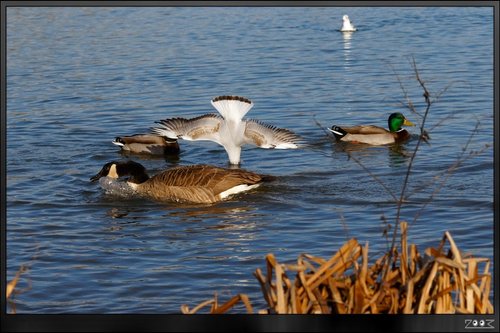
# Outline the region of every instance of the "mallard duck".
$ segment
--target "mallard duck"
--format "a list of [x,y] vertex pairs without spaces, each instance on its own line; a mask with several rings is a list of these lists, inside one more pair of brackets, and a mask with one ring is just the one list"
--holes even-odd
[[93,182],[103,177],[109,177],[113,179],[117,179],[123,176],[130,176],[126,182],[134,192],[140,195],[154,200],[193,203],[204,203],[209,204],[221,201],[235,194],[257,188],[262,182],[272,180],[273,176],[265,176],[240,169],[229,169],[206,165],[196,165],[175,167],[159,173],[149,178],[143,165],[133,161],[114,161],[105,164],[97,174],[89,179]]
[[363,143],[373,145],[381,145],[404,141],[408,139],[410,135],[407,130],[401,128],[404,126],[415,126],[412,122],[407,119],[400,113],[392,113],[388,119],[389,131],[381,127],[372,125],[360,125],[351,127],[335,126],[335,125],[328,129],[334,134],[337,140],[341,141],[357,143]]
[[193,141],[198,140],[206,140],[213,141],[223,146],[227,152],[230,164],[236,165],[240,164],[241,147],[245,144],[252,144],[260,148],[275,149],[294,149],[299,147],[300,137],[288,129],[278,128],[274,126],[265,124],[255,120],[242,120],[246,113],[253,107],[253,103],[247,98],[236,96],[220,96],[213,99],[211,103],[220,114],[208,114],[189,119],[183,118],[173,118],[157,121],[160,126],[152,128],[152,133],[174,139],[181,139]]
[[348,16],[349,15],[343,15],[343,23],[341,28],[340,29],[341,32],[353,32],[357,30],[351,22]]
[[177,140],[156,135],[146,134],[138,134],[130,136],[124,136],[116,137],[112,143],[121,147],[122,151],[141,154],[162,155],[167,155],[178,154],[180,150]]

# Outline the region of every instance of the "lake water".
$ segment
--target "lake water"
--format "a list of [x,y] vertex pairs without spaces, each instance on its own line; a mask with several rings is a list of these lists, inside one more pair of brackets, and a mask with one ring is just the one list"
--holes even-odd
[[[425,99],[411,67],[413,57],[432,97],[443,94],[431,108],[425,126],[430,135],[429,144],[422,144],[415,158],[407,193],[412,194],[402,208],[401,219],[410,221],[409,242],[417,244],[420,251],[438,244],[445,231],[449,231],[461,250],[475,256],[493,259],[493,8],[437,8],[201,8],[7,8],[7,210],[7,277],[10,281],[22,265],[29,266],[18,288],[30,288],[15,297],[16,313],[179,313],[182,304],[194,306],[218,293],[221,303],[239,293],[247,293],[256,310],[266,308],[259,285],[252,272],[265,266],[265,255],[272,252],[280,262],[293,262],[303,252],[329,259],[350,237],[370,244],[370,258],[379,258],[387,248],[384,219],[393,225],[397,209],[393,197],[354,160],[357,159],[398,197],[420,129],[411,127],[412,139],[399,147],[366,147],[338,145],[324,129],[333,124],[374,124],[386,127],[388,114],[399,110],[418,125],[423,119],[400,104],[406,100],[400,81],[421,115],[425,109]],[[111,142],[115,136],[147,132],[156,120],[172,117],[192,117],[215,111],[209,103],[213,97],[231,94],[247,97],[255,103],[248,116],[301,134],[309,146],[296,150],[266,150],[248,146],[243,150],[241,168],[278,177],[278,181],[213,206],[186,206],[110,196],[89,180],[106,162],[130,158],[143,164],[153,174],[171,166],[204,163],[227,167],[227,156],[223,148],[212,142],[180,142],[182,151],[178,158],[124,157]],[[348,14],[359,30],[349,35],[338,32],[343,14]],[[464,147],[475,152],[451,173],[445,173],[461,155]],[[234,312],[246,312],[240,306]]]

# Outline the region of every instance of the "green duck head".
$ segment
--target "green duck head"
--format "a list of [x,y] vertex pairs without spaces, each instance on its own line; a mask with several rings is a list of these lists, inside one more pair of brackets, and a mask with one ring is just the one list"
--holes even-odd
[[408,120],[400,113],[393,113],[389,116],[388,121],[388,125],[390,132],[395,132],[400,131],[402,126],[415,126],[415,124]]

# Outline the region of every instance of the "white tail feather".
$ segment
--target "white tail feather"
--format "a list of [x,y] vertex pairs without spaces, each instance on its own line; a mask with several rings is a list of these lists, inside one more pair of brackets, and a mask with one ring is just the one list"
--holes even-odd
[[257,187],[261,185],[259,184],[248,185],[246,184],[242,184],[233,187],[227,190],[222,192],[219,194],[221,199],[224,199],[232,195],[242,192],[248,191]]
[[226,121],[240,121],[245,115],[253,106],[253,103],[249,100],[244,98],[233,96],[222,96],[216,98],[211,101],[211,103],[214,107],[221,115]]
[[327,128],[329,131],[340,136],[343,136],[344,134],[340,132],[336,131],[335,130],[331,128]]

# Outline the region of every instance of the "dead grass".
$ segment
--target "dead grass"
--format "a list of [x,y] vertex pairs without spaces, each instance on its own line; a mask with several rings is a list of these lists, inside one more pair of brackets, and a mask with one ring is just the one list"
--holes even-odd
[[11,313],[15,315],[16,311],[15,303],[12,298],[16,295],[20,294],[30,289],[31,289],[31,281],[32,280],[28,279],[28,287],[21,289],[18,288],[18,284],[21,278],[21,275],[29,270],[28,266],[23,265],[20,268],[13,279],[7,283],[6,288],[6,292],[5,297],[8,303],[11,307]]
[[[261,287],[268,308],[259,310],[259,314],[451,314],[455,313],[478,314],[493,314],[493,306],[489,299],[491,285],[490,262],[487,258],[464,257],[449,233],[445,232],[437,247],[425,249],[423,256],[414,244],[407,246],[407,222],[401,222],[401,247],[385,254],[370,265],[368,242],[363,246],[354,238],[346,242],[332,257],[327,260],[304,253],[298,257],[296,264],[283,264],[278,262],[273,254],[267,254],[266,259],[265,275],[259,267],[254,273]],[[241,302],[245,305],[247,313],[255,313],[247,295],[239,294],[223,304],[218,304],[217,296],[200,304],[192,309],[185,305],[180,308],[183,314],[194,314],[210,306],[208,313],[215,314],[225,313]],[[390,268],[385,266],[390,264],[387,255],[396,258]]]

